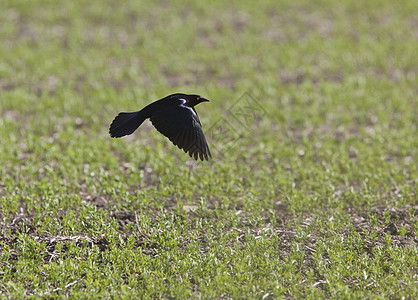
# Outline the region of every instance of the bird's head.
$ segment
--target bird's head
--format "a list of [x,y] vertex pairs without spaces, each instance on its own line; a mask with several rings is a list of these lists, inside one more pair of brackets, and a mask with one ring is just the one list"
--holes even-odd
[[209,100],[202,97],[198,95],[188,95],[188,98],[189,106],[193,107],[198,104],[202,102],[209,102]]

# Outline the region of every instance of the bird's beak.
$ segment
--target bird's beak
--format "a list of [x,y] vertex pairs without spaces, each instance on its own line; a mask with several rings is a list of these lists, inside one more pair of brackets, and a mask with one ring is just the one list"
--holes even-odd
[[211,102],[209,100],[201,97],[200,100],[203,102]]

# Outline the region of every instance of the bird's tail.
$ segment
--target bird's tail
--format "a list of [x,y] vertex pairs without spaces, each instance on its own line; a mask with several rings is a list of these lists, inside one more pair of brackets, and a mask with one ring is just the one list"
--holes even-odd
[[112,122],[109,129],[109,133],[111,137],[119,138],[120,137],[131,134],[144,122],[147,117],[143,111],[139,111],[137,112],[130,112],[132,113],[123,112],[119,113]]

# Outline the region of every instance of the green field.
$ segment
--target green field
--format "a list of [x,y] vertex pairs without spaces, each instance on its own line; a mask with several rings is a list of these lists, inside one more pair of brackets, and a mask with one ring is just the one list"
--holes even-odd
[[[287,298],[380,299],[417,299],[418,295],[418,125],[418,1],[350,1],[191,1],[1,0],[0,11],[0,297],[13,299],[36,298],[137,298],[268,299]],[[146,122],[131,137],[111,139],[107,127],[119,111],[136,111],[153,101],[176,92],[199,94],[212,101],[196,107],[214,159],[208,162],[194,161]]]

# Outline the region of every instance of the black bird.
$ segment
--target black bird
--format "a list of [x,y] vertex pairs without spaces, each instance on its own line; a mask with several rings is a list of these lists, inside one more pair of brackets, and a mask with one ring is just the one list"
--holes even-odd
[[202,102],[210,101],[198,95],[191,95],[176,93],[163,98],[152,103],[141,110],[136,112],[122,112],[118,114],[112,122],[109,129],[110,136],[117,138],[131,134],[148,118],[149,118],[156,129],[181,149],[195,159],[208,160],[211,155],[210,151],[201,127],[201,124],[194,106]]

